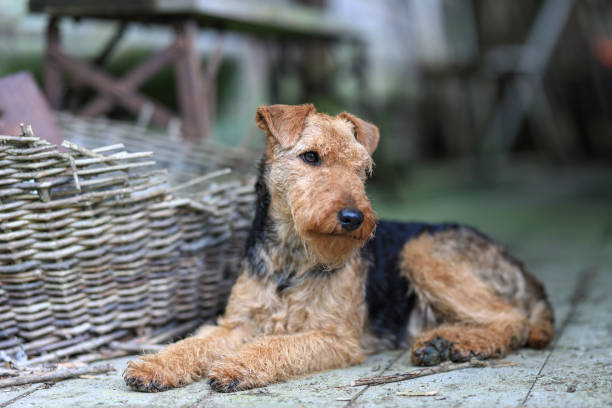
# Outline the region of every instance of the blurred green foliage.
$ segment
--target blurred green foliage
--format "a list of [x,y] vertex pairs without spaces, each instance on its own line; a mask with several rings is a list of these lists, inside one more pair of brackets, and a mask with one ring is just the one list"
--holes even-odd
[[33,53],[20,52],[20,53],[8,55],[0,55],[0,77],[12,74],[19,71],[30,71],[41,85],[42,83],[42,76],[43,56],[39,53]]

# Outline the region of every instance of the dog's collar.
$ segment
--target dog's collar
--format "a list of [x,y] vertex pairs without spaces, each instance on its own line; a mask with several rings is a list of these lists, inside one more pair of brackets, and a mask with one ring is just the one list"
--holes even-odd
[[294,274],[285,274],[281,273],[273,276],[277,276],[277,293],[280,295],[287,289],[296,285],[305,280],[315,278],[328,278],[344,267],[344,265],[334,268],[330,267],[329,265],[320,263],[316,265],[304,273],[299,276],[295,276]]

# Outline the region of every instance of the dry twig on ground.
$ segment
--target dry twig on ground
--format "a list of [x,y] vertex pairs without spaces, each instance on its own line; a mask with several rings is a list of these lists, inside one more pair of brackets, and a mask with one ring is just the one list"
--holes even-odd
[[49,372],[32,372],[27,374],[0,380],[0,388],[29,384],[62,380],[81,376],[87,374],[100,374],[115,370],[113,366],[109,364],[100,364],[102,365],[73,368],[59,368]]
[[472,359],[472,361],[460,363],[443,363],[437,366],[423,368],[403,373],[399,373],[386,376],[364,377],[351,382],[350,386],[377,385],[394,382],[403,381],[419,377],[440,373],[468,368],[487,367],[499,367],[514,366],[515,364],[511,362],[488,360],[489,361]]

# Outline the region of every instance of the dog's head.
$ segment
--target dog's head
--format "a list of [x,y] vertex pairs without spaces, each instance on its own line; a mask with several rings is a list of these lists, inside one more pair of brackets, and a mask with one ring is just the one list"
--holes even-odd
[[320,262],[332,265],[342,265],[353,251],[363,246],[373,233],[376,223],[376,216],[365,193],[365,182],[372,169],[373,163],[371,156],[378,144],[379,134],[377,127],[346,112],[333,117],[316,111],[313,105],[307,104],[297,106],[283,105],[261,106],[257,111],[256,118],[257,126],[266,131],[267,139],[265,159],[268,171],[266,180],[270,194],[271,215],[280,228],[294,228],[310,253]]

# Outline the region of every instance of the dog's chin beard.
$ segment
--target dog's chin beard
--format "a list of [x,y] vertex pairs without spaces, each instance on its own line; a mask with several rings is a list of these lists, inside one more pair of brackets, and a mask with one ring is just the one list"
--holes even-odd
[[365,241],[353,237],[347,234],[327,234],[312,232],[308,232],[303,238],[304,245],[309,256],[318,263],[329,265],[332,268],[338,268],[345,264],[352,254],[364,245]]

